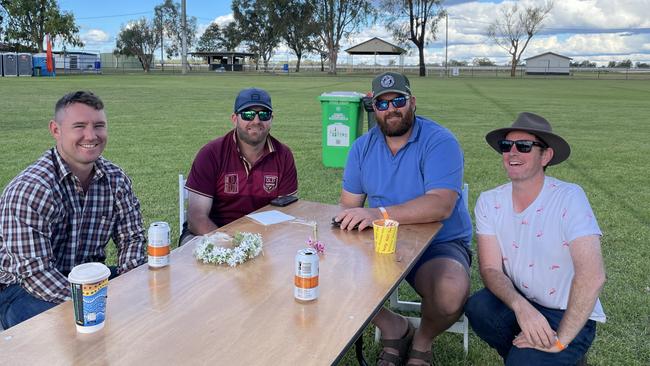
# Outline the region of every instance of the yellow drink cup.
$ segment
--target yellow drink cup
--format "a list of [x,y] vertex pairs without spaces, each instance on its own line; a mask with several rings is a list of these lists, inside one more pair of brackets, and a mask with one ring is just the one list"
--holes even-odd
[[373,221],[374,241],[376,253],[389,254],[394,253],[396,249],[396,242],[399,223],[397,221],[388,219],[379,219]]

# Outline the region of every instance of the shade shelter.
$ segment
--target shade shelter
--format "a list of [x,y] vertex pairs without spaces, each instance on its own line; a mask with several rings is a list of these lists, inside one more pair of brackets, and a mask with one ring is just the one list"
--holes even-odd
[[354,55],[374,55],[374,64],[377,65],[377,55],[392,55],[399,56],[399,64],[400,70],[403,70],[404,60],[404,55],[407,51],[400,47],[376,37],[375,37],[351,47],[344,51],[350,54],[351,64],[353,67],[353,59]]
[[192,52],[191,55],[205,58],[209,66],[209,70],[214,70],[223,69],[223,71],[243,71],[243,67],[246,57],[254,57],[253,53],[238,52],[230,51],[219,51],[215,52],[207,51],[202,52]]

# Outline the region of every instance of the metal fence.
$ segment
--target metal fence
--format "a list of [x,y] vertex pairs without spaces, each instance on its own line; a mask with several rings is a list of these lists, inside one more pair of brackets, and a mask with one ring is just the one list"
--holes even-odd
[[[526,66],[519,66],[516,72],[516,78],[524,79],[592,79],[623,80],[650,80],[650,69],[632,68],[588,68],[572,67],[567,69],[565,74],[549,73],[526,74]],[[426,73],[428,77],[452,78],[510,78],[510,66],[466,66],[458,67],[426,66]],[[64,67],[60,70],[57,64],[57,73],[99,72],[105,74],[136,73],[143,73],[142,64],[135,58],[128,58],[124,57],[108,59],[102,57],[100,70],[94,71],[90,69],[74,70]],[[387,71],[396,71],[411,75],[419,75],[419,66],[415,65],[400,66],[396,65],[360,65],[338,64],[337,69],[337,74],[376,74]],[[248,63],[243,65],[243,71],[234,72],[256,73],[295,74],[295,63],[279,62],[270,62],[266,70],[264,70],[263,64]],[[155,74],[162,73],[178,74],[182,73],[180,60],[156,62],[151,66],[149,73]],[[189,59],[187,73],[231,73],[234,71],[211,70],[209,65],[198,59]],[[300,65],[300,74],[326,74],[329,66],[325,63],[323,71],[319,63],[307,62]]]

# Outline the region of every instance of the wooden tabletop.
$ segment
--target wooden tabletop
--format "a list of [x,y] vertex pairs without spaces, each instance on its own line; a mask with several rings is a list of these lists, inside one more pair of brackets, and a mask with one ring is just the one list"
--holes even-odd
[[197,239],[173,251],[169,267],[153,270],[144,265],[109,282],[105,328],[93,334],[79,334],[75,328],[72,302],[66,302],[0,334],[0,363],[10,365],[88,365],[92,364],[133,365],[326,365],[336,362],[352,344],[419,256],[426,245],[440,228],[441,224],[403,225],[399,227],[397,249],[395,254],[378,254],[374,252],[372,230],[347,232],[330,226],[331,218],[341,210],[338,206],[302,201],[283,208],[265,207],[259,211],[278,209],[299,219],[318,221],[319,239],[325,243],[326,251],[320,258],[320,297],[315,301],[306,304],[295,301],[293,295],[294,258],[312,232],[312,227],[294,222],[264,226],[246,217],[218,229],[232,235],[237,231],[261,233],[264,243],[264,254],[235,268],[201,264],[192,255]]

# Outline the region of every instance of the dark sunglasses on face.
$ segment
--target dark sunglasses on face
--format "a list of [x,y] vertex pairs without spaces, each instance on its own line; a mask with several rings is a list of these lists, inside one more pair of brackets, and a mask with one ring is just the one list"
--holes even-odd
[[377,110],[382,111],[388,110],[389,106],[389,103],[393,103],[391,104],[396,108],[401,108],[405,106],[408,99],[410,99],[410,96],[401,96],[393,99],[389,101],[390,100],[381,100],[379,99],[375,100],[375,106]]
[[272,112],[267,110],[256,111],[254,110],[244,110],[239,113],[239,114],[243,120],[248,121],[252,121],[254,120],[256,115],[258,116],[260,121],[264,121],[265,122],[270,120],[272,116]]
[[516,140],[518,141],[506,140],[505,139],[498,142],[501,153],[506,153],[511,151],[513,145],[516,145],[517,150],[521,153],[529,153],[532,149],[533,146],[539,146],[540,148],[544,148],[548,147],[544,144],[536,141],[526,140]]

